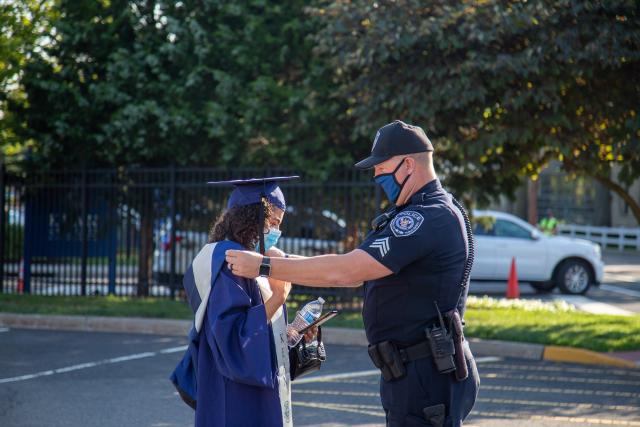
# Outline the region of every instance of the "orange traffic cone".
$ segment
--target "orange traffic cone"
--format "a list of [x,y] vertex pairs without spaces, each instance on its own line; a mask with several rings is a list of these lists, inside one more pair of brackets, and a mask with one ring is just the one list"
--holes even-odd
[[518,281],[517,276],[517,272],[515,258],[513,256],[508,281],[507,291],[506,294],[506,298],[510,299],[519,298],[520,296]]
[[22,258],[19,265],[19,270],[17,288],[17,293],[21,295],[24,291],[24,259]]

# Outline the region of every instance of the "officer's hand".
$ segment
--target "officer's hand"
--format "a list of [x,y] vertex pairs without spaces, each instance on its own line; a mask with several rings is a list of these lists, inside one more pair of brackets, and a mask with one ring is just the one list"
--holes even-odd
[[263,258],[261,254],[255,252],[236,250],[227,250],[225,254],[226,256],[226,262],[228,263],[229,267],[234,274],[241,277],[250,278],[256,278],[259,274],[259,267]]

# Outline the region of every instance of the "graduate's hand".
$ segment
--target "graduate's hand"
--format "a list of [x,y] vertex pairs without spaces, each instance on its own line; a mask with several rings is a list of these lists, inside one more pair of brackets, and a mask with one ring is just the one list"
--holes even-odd
[[265,252],[265,255],[274,258],[283,257],[285,256],[285,252],[278,248],[274,246]]
[[305,333],[304,338],[306,343],[308,343],[312,342],[315,338],[317,334],[318,330],[318,326],[314,326]]
[[227,250],[225,254],[226,256],[226,262],[228,263],[229,267],[234,274],[238,276],[252,279],[258,277],[259,273],[259,267],[262,261],[263,256],[256,252],[236,250]]
[[[305,343],[309,343],[313,341],[317,334],[318,328],[319,327],[315,326],[308,330],[304,335]],[[298,340],[299,334],[291,325],[287,325],[287,335],[291,342],[294,342]]]
[[292,287],[291,282],[287,282],[275,279],[270,277],[268,279],[270,287],[274,295],[282,299],[282,303],[285,302]]

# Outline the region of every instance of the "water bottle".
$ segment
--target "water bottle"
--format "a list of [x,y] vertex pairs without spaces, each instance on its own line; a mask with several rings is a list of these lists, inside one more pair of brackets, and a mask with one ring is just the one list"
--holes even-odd
[[[301,330],[320,317],[325,300],[321,296],[319,298],[308,303],[298,311],[294,320],[290,325],[291,328],[297,332]],[[289,335],[289,346],[295,346],[302,338],[304,336],[294,333]]]

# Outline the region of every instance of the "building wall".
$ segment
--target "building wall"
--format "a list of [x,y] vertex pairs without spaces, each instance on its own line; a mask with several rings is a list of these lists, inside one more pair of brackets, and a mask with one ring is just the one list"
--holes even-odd
[[[538,186],[537,201],[538,217],[542,217],[549,208],[558,219],[565,222],[586,225],[618,227],[640,227],[630,209],[621,198],[593,179],[586,177],[571,179],[561,169],[559,164],[553,164],[541,174]],[[527,191],[530,181],[525,179],[515,195],[515,200],[510,200],[504,196],[500,196],[498,200],[491,204],[489,208],[514,214],[527,221],[528,200]],[[640,178],[630,187],[630,193],[635,199],[640,201]],[[614,175],[618,172],[616,167]]]
[[[640,226],[636,220],[630,208],[619,196],[612,192],[611,201],[611,218],[612,226],[617,227],[638,227]],[[636,201],[640,201],[640,179],[634,182],[629,191],[631,195]],[[614,170],[614,174],[616,174],[619,168],[615,167]]]

